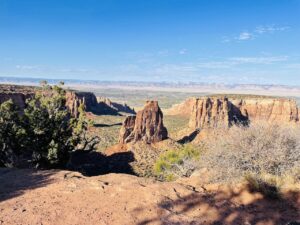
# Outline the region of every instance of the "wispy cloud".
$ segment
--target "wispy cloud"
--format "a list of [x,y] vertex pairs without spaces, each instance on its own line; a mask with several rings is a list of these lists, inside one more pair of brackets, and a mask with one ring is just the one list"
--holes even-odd
[[40,68],[40,66],[38,65],[16,65],[16,68],[20,70],[35,70]]
[[243,41],[247,41],[255,39],[265,34],[273,34],[279,32],[283,32],[289,30],[290,28],[289,26],[285,26],[267,25],[261,25],[259,26],[258,26],[254,29],[249,31],[245,30],[241,32],[236,36],[232,38],[225,36],[226,37],[222,37],[222,42],[225,43],[231,42],[232,40]]
[[283,62],[288,60],[288,56],[274,56],[272,57],[235,57],[229,58],[229,60],[240,64],[246,64],[244,63],[253,64],[270,64],[279,62]]
[[181,49],[179,52],[180,55],[183,55],[187,54],[187,49],[183,48],[185,49]]
[[248,32],[243,32],[241,33],[240,33],[238,37],[235,39],[243,41],[245,40],[249,40],[253,38],[253,34]]
[[271,25],[267,26],[260,26],[256,27],[256,28],[254,32],[258,34],[271,33],[280,32],[285,31],[290,29],[290,27],[286,26],[278,27],[274,25]]

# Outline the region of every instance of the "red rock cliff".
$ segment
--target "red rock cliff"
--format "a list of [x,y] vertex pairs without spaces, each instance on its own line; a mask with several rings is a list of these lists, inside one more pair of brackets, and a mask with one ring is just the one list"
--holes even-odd
[[236,121],[245,121],[247,118],[250,122],[262,120],[270,122],[299,122],[300,116],[300,111],[295,100],[283,98],[261,97],[256,97],[248,96],[242,97],[231,97],[227,99],[226,97],[212,97],[190,98],[180,104],[175,105],[170,109],[166,111],[169,115],[189,115],[190,117],[189,127],[194,129],[197,128],[201,128],[210,127],[218,125],[229,125]]
[[216,98],[204,97],[202,98],[196,99],[192,109],[189,123],[189,127],[193,129],[208,128],[223,126],[228,127],[238,122],[244,123],[247,122],[248,118],[242,115],[239,109],[226,98]]
[[297,122],[299,119],[299,110],[296,101],[288,99],[271,99],[273,98],[265,99],[258,99],[252,98],[254,99],[232,99],[233,104],[235,104],[240,110],[243,115],[249,117],[249,121],[262,120],[273,122]]

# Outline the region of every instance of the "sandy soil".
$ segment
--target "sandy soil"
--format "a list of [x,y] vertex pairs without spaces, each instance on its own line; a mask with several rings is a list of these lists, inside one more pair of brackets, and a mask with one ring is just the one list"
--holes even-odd
[[134,224],[138,225],[155,224],[241,224],[245,225],[254,224],[274,224],[278,225],[300,220],[300,197],[295,193],[287,193],[281,200],[267,200],[257,193],[250,193],[241,185],[232,188],[217,185],[203,186],[199,177],[195,177],[174,182],[162,183],[151,180],[124,174],[112,174],[90,177],[85,177],[76,172],[51,170],[47,171],[0,169],[0,225],[6,225],[10,224],[17,225],[58,225],[62,224],[67,225],[110,224]]

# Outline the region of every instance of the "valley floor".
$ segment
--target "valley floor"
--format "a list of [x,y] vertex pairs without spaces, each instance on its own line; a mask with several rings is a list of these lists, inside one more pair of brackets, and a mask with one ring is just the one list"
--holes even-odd
[[46,171],[24,170],[0,169],[0,225],[7,225],[28,225],[57,225],[62,224],[67,225],[110,224],[132,224],[136,225],[157,224],[251,224],[274,224],[278,225],[300,220],[300,199],[297,193],[288,193],[279,200],[272,200],[264,199],[259,193],[250,193],[242,184],[232,188],[227,186],[211,185],[201,185],[201,178],[196,176],[180,180],[176,182],[158,182],[150,179],[140,178],[125,174],[112,174],[90,177],[86,177],[76,172],[54,170]]

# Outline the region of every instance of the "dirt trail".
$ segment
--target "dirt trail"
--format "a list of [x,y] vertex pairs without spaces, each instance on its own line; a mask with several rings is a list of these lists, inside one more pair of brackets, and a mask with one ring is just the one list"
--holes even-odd
[[281,200],[266,200],[259,194],[250,193],[240,186],[235,188],[212,186],[201,187],[199,179],[195,177],[177,182],[163,183],[124,174],[113,174],[91,177],[85,177],[75,172],[53,170],[49,171],[19,170],[0,169],[0,225],[6,225],[10,224],[15,225],[58,225],[119,224],[133,224],[137,225],[156,224],[267,224],[287,224],[288,222],[300,220],[300,200],[295,193],[291,193]]

